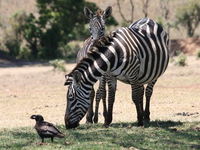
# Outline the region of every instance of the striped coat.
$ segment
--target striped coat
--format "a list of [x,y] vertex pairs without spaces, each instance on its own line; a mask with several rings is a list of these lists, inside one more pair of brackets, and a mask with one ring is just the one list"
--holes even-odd
[[[119,28],[113,32],[108,36],[103,38],[88,52],[86,57],[72,70],[70,74],[66,75],[66,85],[69,85],[67,96],[67,107],[65,117],[65,123],[67,128],[73,128],[77,126],[85,114],[88,106],[90,105],[89,94],[94,84],[102,75],[106,73],[110,75],[114,78],[123,82],[131,85],[132,91],[132,99],[136,106],[138,122],[138,126],[143,126],[143,119],[149,121],[150,117],[149,105],[154,86],[157,80],[165,71],[167,67],[169,59],[168,44],[169,39],[167,34],[159,24],[148,18],[144,18],[132,24],[128,27]],[[143,105],[144,85],[147,84],[146,91],[146,106],[144,111],[143,109]],[[107,115],[108,117],[105,126],[108,126],[112,120],[112,113]]]

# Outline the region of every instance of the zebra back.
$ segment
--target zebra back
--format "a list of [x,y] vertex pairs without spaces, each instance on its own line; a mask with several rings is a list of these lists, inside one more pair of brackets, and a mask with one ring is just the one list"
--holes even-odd
[[[140,44],[137,44],[138,47],[137,50],[140,61],[140,62],[139,82],[143,84],[156,79],[165,72],[166,69],[168,64],[169,58],[169,49],[168,51],[169,38],[168,34],[165,31],[159,24],[152,20],[147,18],[146,18],[139,20],[129,26],[129,28],[132,32],[135,37],[136,42],[136,38]],[[146,70],[145,69],[145,68],[150,68]]]

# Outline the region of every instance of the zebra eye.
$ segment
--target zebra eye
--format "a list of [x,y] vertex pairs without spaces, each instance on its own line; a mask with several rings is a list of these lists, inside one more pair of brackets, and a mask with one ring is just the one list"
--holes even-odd
[[74,94],[73,89],[69,89],[68,91],[68,95],[67,96],[70,101],[73,101],[74,99]]
[[68,98],[71,102],[72,101],[74,100],[74,96],[73,93],[69,93]]

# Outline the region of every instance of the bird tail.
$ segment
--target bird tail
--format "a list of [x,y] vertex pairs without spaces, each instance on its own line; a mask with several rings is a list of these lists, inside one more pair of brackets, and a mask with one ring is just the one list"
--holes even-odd
[[64,138],[66,136],[64,134],[60,133],[59,133],[55,136],[59,138]]

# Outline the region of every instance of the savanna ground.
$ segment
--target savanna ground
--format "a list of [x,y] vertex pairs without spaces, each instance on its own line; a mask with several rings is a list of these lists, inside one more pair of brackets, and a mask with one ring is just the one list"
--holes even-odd
[[[131,99],[131,92],[130,85],[127,85],[120,82],[117,83],[116,100],[114,106],[113,121],[110,128],[114,128],[118,131],[114,132],[111,130],[102,128],[100,123],[103,123],[102,108],[102,104],[100,104],[99,121],[100,124],[94,126],[90,125],[85,125],[85,118],[82,119],[80,127],[73,131],[66,131],[64,125],[64,117],[66,105],[66,95],[67,87],[63,86],[65,79],[64,77],[65,73],[59,72],[54,72],[52,66],[46,66],[41,64],[27,65],[23,65],[19,67],[10,67],[0,68],[0,134],[1,132],[0,139],[4,144],[0,146],[2,148],[13,148],[10,142],[14,144],[18,135],[29,142],[19,147],[16,145],[14,148],[21,148],[30,144],[37,146],[40,140],[33,127],[36,121],[30,119],[30,116],[34,114],[39,114],[43,115],[44,119],[58,126],[66,135],[65,142],[69,141],[74,142],[79,139],[78,149],[87,144],[81,145],[85,142],[81,142],[79,138],[88,140],[88,136],[99,133],[98,137],[107,141],[117,139],[118,135],[117,134],[122,132],[128,134],[125,136],[121,135],[118,137],[124,137],[124,139],[136,138],[140,141],[129,141],[118,141],[120,146],[113,145],[111,144],[109,148],[114,148],[119,149],[135,147],[142,149],[156,149],[148,146],[142,147],[134,144],[141,144],[145,137],[136,136],[131,135],[138,133],[141,135],[148,137],[150,132],[154,136],[148,139],[160,138],[157,142],[166,144],[166,150],[170,144],[174,143],[168,141],[167,143],[162,140],[163,136],[162,134],[156,135],[160,129],[163,134],[166,130],[162,131],[161,129],[165,127],[169,128],[167,135],[169,139],[177,136],[171,134],[171,131],[186,130],[183,137],[179,136],[180,140],[186,137],[192,140],[191,142],[187,141],[191,145],[185,148],[197,149],[200,148],[200,64],[200,60],[198,60],[196,56],[187,56],[187,66],[183,67],[177,66],[170,62],[168,68],[162,77],[160,77],[154,88],[154,92],[151,101],[151,123],[145,127],[154,126],[154,128],[147,128],[146,130],[136,127],[136,113],[135,106]],[[100,141],[95,144],[98,145],[96,149],[104,149],[102,147],[110,144]],[[66,64],[67,72],[71,71],[75,64]],[[125,131],[126,127],[131,125],[132,131]],[[67,145],[69,149],[76,145]],[[35,149],[38,147],[28,147],[28,149]],[[83,131],[81,133],[77,133],[79,129]],[[188,126],[185,130],[183,126]],[[176,143],[176,145],[181,145],[181,143]],[[169,149],[173,149],[174,147],[169,147]],[[96,89],[98,84],[94,86]],[[92,138],[90,142],[95,140]],[[25,142],[21,141],[17,144]],[[93,132],[88,134],[91,130]],[[193,133],[189,134],[191,130]]]

